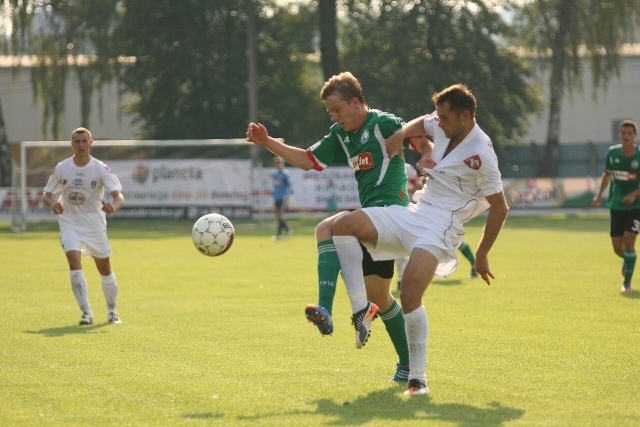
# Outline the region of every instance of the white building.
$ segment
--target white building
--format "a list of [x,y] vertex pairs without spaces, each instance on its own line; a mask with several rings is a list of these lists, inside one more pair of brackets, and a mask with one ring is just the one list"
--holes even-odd
[[[10,142],[43,140],[42,123],[42,107],[39,100],[34,100],[31,78],[31,69],[35,58],[26,56],[20,58],[21,66],[19,73],[15,79],[12,68],[17,57],[9,56],[0,56],[0,99],[8,138]],[[99,98],[97,92],[93,97],[89,127],[92,132],[94,139],[133,139],[133,132],[130,126],[132,117],[119,112],[118,104],[128,98],[118,99],[116,84],[112,83],[103,89],[102,95],[103,101],[103,113],[100,119]],[[65,96],[65,109],[62,119],[62,132],[64,140],[69,139],[73,130],[81,125],[80,96],[79,84],[75,73],[71,71],[68,75]],[[49,124],[48,139],[53,139]]]
[[[624,45],[620,77],[612,78],[607,90],[598,89],[596,101],[592,97],[593,88],[590,70],[587,65],[583,74],[584,88],[582,93],[574,91],[573,98],[566,94],[563,100],[560,139],[561,143],[584,142],[611,142],[617,140],[617,124],[624,119],[631,119],[640,124],[640,44]],[[16,57],[0,56],[0,96],[9,141],[42,140],[42,109],[38,101],[34,101],[30,76],[32,61],[30,57],[22,57],[22,69],[14,83],[13,79],[12,62]],[[103,90],[103,118],[99,116],[99,96],[94,93],[90,127],[95,139],[131,139],[135,135],[130,125],[132,117],[119,112],[118,105],[128,99],[118,100],[116,84],[112,83]],[[62,131],[65,138],[80,124],[80,98],[77,79],[72,71],[68,77]],[[532,117],[530,130],[523,140],[539,144],[546,144],[548,109],[539,117]],[[544,89],[543,99],[548,102],[548,70],[540,73],[538,82]]]
[[[606,91],[601,88],[596,91],[597,99],[593,99],[593,87],[592,74],[588,65],[584,65],[583,80],[584,84],[582,93],[575,90],[572,97],[565,93],[562,105],[560,143],[591,142],[610,142],[617,141],[617,127],[620,121],[627,119],[633,120],[640,125],[640,43],[623,45],[622,52],[623,59],[620,68],[620,76],[611,79]],[[538,144],[546,144],[548,121],[548,109],[539,117],[532,117],[530,129],[524,140]],[[544,90],[543,98],[546,104],[549,100],[549,70],[541,71],[535,68],[539,73],[539,78],[537,82]]]

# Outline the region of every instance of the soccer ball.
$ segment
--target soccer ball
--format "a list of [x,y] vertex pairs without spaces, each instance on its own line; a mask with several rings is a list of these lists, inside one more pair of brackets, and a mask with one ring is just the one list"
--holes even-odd
[[196,221],[192,229],[192,236],[193,242],[197,250],[203,254],[209,256],[218,256],[223,254],[229,250],[234,240],[234,228],[231,222],[224,216],[216,213],[212,213],[203,216]]

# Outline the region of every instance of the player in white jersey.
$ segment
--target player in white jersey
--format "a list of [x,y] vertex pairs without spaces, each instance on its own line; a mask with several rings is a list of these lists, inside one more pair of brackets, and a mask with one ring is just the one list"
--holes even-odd
[[[451,274],[457,266],[456,249],[464,237],[464,223],[489,208],[482,237],[476,252],[476,271],[488,283],[494,277],[489,267],[488,254],[502,227],[508,212],[496,156],[489,137],[475,123],[476,99],[464,84],[456,84],[432,96],[437,112],[411,120],[386,140],[388,153],[399,153],[399,142],[408,137],[428,134],[433,136],[433,156],[422,156],[418,166],[425,169],[429,177],[429,185],[415,194],[418,203],[405,208],[398,206],[365,208],[342,216],[335,221],[333,239],[340,261],[343,276],[352,305],[358,308],[368,305],[362,279],[360,241],[366,246],[374,260],[393,259],[410,254],[410,259],[403,276],[401,299],[410,354],[410,371],[406,395],[428,394],[426,374],[426,357],[428,324],[422,297],[434,275],[445,277]],[[367,323],[366,328],[371,326],[372,318]]]
[[[90,155],[90,149],[93,143],[91,132],[85,128],[78,128],[72,132],[71,145],[74,151],[74,155],[58,163],[44,188],[43,203],[51,208],[52,212],[58,216],[61,244],[69,264],[71,286],[73,293],[82,312],[79,325],[92,324],[94,319],[88,298],[88,287],[82,271],[81,256],[84,247],[84,253],[92,257],[101,276],[101,283],[107,306],[107,319],[109,323],[122,323],[115,310],[118,289],[114,273],[111,268],[110,260],[111,250],[106,231],[106,213],[112,213],[121,208],[124,202],[121,185],[116,175],[112,173],[105,164]],[[111,201],[104,202],[104,188],[110,193]]]
[[[411,203],[415,203],[414,195],[416,192],[424,187],[424,178],[419,175],[415,167],[408,163],[405,163],[405,169],[407,176],[407,189]],[[397,273],[397,290],[401,292],[402,282],[402,277],[407,264],[409,260],[408,256],[405,257],[397,258],[395,262]]]

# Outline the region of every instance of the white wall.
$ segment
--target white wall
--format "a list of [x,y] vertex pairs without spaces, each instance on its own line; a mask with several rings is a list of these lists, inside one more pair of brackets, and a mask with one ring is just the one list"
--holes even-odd
[[[631,119],[640,125],[640,43],[630,47],[627,51],[621,67],[621,77],[612,79],[607,92],[598,90],[598,100],[594,101],[591,96],[592,91],[591,74],[586,66],[584,76],[584,93],[574,93],[573,99],[566,95],[563,102],[560,139],[562,143],[593,141],[598,142],[608,142],[617,140],[612,136],[612,124],[614,120]],[[36,140],[43,139],[41,128],[42,124],[42,110],[39,104],[34,104],[30,80],[30,68],[23,68],[14,86],[12,82],[12,72],[7,57],[0,57],[0,95],[9,141]],[[131,139],[135,135],[130,126],[131,116],[122,115],[119,120],[117,108],[118,102],[115,83],[103,90],[104,105],[103,122],[98,118],[98,95],[94,95],[90,128],[95,139]],[[65,112],[63,122],[63,136],[65,140],[70,136],[71,131],[80,125],[80,98],[77,80],[74,74],[70,73],[67,84]],[[546,109],[541,116],[531,118],[530,132],[523,138],[527,142],[546,143],[548,113]],[[539,83],[544,89],[544,101],[548,102],[548,71],[541,73]],[[48,139],[53,139],[49,131]]]
[[[630,51],[621,64],[620,77],[615,77],[610,82],[606,93],[601,89],[596,92],[598,96],[597,100],[592,99],[593,86],[591,71],[585,66],[583,75],[584,89],[583,93],[574,92],[573,97],[565,95],[562,105],[562,109],[560,139],[561,143],[582,142],[590,141],[597,142],[609,142],[618,140],[612,134],[612,122],[630,118],[640,125],[640,44],[636,44]],[[531,119],[530,132],[524,137],[526,142],[546,143],[548,116],[546,109],[541,117]],[[540,83],[544,90],[544,99],[547,104],[549,99],[548,82],[549,71],[541,73]]]
[[[29,68],[22,69],[15,82],[12,81],[12,71],[5,61],[0,60],[0,97],[9,142],[29,140],[42,140],[42,109],[38,100],[34,104],[31,82],[31,72]],[[92,111],[89,127],[92,132],[94,139],[132,139],[134,134],[130,127],[131,117],[123,114],[119,120],[116,107],[118,102],[115,83],[103,89],[103,121],[99,119],[98,94],[94,94]],[[80,125],[80,96],[78,82],[74,73],[70,72],[67,81],[65,108],[62,125],[63,140],[70,139],[71,132]],[[47,139],[53,139],[49,125]]]

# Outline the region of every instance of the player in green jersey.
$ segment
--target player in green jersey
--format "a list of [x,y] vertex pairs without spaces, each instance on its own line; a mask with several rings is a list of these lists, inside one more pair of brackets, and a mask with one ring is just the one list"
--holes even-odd
[[637,124],[630,120],[625,120],[620,123],[618,135],[621,143],[610,147],[608,151],[600,187],[592,202],[593,207],[599,207],[604,192],[611,184],[607,205],[610,209],[610,234],[614,252],[623,259],[622,273],[625,278],[621,289],[622,293],[631,291],[631,283],[636,261],[635,241],[640,229],[640,176],[640,149],[634,140],[638,133]]
[[[304,170],[316,169],[320,171],[333,164],[347,164],[353,168],[358,186],[360,202],[363,207],[395,205],[406,206],[409,201],[403,155],[389,157],[385,148],[385,140],[404,124],[403,120],[393,115],[368,107],[360,83],[350,72],[344,72],[329,79],[320,91],[321,98],[334,123],[325,137],[306,150],[284,144],[269,136],[265,125],[250,122],[247,132],[247,140],[268,149],[288,162]],[[401,307],[392,295],[390,286],[394,268],[393,260],[389,261],[374,262],[363,247],[363,265],[367,296],[372,303],[368,309],[371,315],[381,317],[399,358],[393,381],[404,382],[408,377],[409,353]],[[309,304],[305,309],[305,316],[318,327],[322,335],[329,335],[333,332],[332,307],[340,265],[332,239],[334,222],[344,211],[328,218],[319,223],[315,230],[318,254],[318,273],[319,301],[317,305]],[[431,148],[425,138],[411,140],[412,147],[418,151]]]

